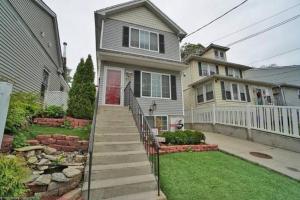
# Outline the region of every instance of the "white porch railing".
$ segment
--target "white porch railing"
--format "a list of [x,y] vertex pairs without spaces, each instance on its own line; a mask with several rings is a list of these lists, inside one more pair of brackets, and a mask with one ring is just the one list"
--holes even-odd
[[185,123],[204,123],[221,124],[234,126],[243,127],[250,129],[255,129],[274,133],[293,137],[300,138],[300,107],[278,106],[259,105],[231,106],[217,106],[213,105],[212,107],[204,108],[198,108],[190,110],[185,110]]

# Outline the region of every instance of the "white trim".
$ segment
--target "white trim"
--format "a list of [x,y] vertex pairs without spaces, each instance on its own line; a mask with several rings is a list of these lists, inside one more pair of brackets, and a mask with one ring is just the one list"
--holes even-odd
[[[141,96],[143,98],[150,98],[165,99],[169,99],[170,101],[171,97],[171,75],[169,74],[160,73],[156,72],[145,71],[141,71],[141,82],[140,86]],[[153,97],[152,92],[152,74],[158,74],[160,75],[161,83],[161,88],[160,86],[161,92],[161,97]],[[150,88],[151,86],[151,96],[143,96],[143,92],[142,88],[143,84],[143,73],[149,73],[150,75],[150,79],[151,83]],[[163,97],[162,96],[162,75],[168,76],[169,78],[169,93],[170,97],[169,98]]]
[[[115,67],[105,66],[104,67],[104,77],[103,90],[103,94],[102,98],[103,96],[102,103],[103,105],[118,106],[123,106],[124,104],[124,89],[123,91],[124,85],[124,68]],[[120,105],[108,104],[107,105],[105,101],[106,99],[106,89],[107,75],[107,71],[108,69],[117,71],[121,71],[121,76],[120,93]]]
[[102,48],[103,41],[103,37],[104,25],[104,20],[102,20],[101,32],[100,41],[100,48]]
[[[144,50],[149,51],[155,52],[159,53],[159,33],[157,32],[151,31],[144,29],[138,28],[133,26],[129,26],[129,47],[131,48]],[[148,32],[149,34],[149,39],[148,37],[149,45],[149,49],[141,48],[140,45],[140,33],[141,31]],[[137,47],[131,46],[131,29],[135,29],[139,31],[139,39],[138,44],[139,42],[139,47]],[[151,37],[150,38],[151,33],[153,33],[157,35],[157,52],[156,50],[152,50],[150,49],[151,43],[150,39]]]

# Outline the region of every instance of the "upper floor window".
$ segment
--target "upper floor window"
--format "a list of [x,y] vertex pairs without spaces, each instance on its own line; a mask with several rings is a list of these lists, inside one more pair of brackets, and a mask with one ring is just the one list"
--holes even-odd
[[156,51],[158,51],[158,34],[156,33],[138,29],[134,28],[130,28],[130,46],[132,47],[139,48],[147,50]]
[[225,59],[225,53],[223,51],[217,50],[215,48],[214,53],[215,57],[218,58]]
[[141,85],[142,95],[144,97],[149,97],[166,98],[170,98],[170,93],[171,95],[170,88],[170,75],[155,73],[146,72],[142,72],[142,87]]
[[218,66],[217,66],[213,64],[203,63],[199,62],[198,64],[199,76],[208,76],[216,74],[218,71]]
[[214,99],[213,84],[214,83],[210,82],[209,83],[202,85],[197,88],[197,102],[200,103],[207,101],[213,100]]
[[242,72],[238,69],[230,67],[226,67],[226,75],[229,76],[237,78],[242,78]]

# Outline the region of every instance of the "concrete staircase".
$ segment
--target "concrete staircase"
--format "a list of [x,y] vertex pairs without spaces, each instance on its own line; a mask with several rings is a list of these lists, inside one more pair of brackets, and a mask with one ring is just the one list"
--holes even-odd
[[[131,113],[127,107],[105,106],[101,106],[98,111],[95,135],[93,158],[92,173],[91,191],[90,195],[92,200],[99,200],[103,199],[110,200],[154,200],[158,199],[157,194],[157,185],[154,176],[151,172],[150,164],[147,158],[146,152],[141,142],[140,141],[139,134]],[[83,186],[83,194],[85,199],[87,199],[87,192],[88,184],[86,181]],[[86,168],[85,180],[87,181],[88,177],[88,167]]]

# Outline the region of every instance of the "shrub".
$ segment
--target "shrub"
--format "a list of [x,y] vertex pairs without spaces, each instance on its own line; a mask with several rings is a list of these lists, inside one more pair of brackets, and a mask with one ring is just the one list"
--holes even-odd
[[60,106],[50,105],[52,106],[48,106],[43,110],[39,113],[39,116],[43,117],[52,118],[63,118],[65,116],[65,112],[61,106]]
[[17,133],[14,137],[12,145],[13,145],[13,148],[20,148],[26,146],[28,146],[27,141],[27,136],[26,138],[25,134],[21,133]]
[[27,125],[31,120],[33,116],[37,114],[41,109],[41,103],[38,95],[31,93],[18,92],[11,95],[11,97],[8,112],[6,123],[5,131],[7,132],[16,133],[23,127]]
[[202,142],[200,141],[205,141],[205,136],[203,133],[195,131],[186,130],[184,131],[168,132],[164,132],[161,137],[165,137],[167,145],[168,144],[182,145],[195,144],[199,144]]
[[27,191],[27,190],[24,183],[23,185],[24,180],[28,177],[30,172],[28,168],[25,167],[25,165],[24,161],[19,158],[15,157],[11,157],[0,155],[0,197],[20,197],[24,196]]
[[94,82],[94,75],[92,59],[90,55],[89,55],[85,63],[83,59],[81,59],[81,60],[77,67],[72,86],[69,93],[69,97],[67,114],[75,118],[90,119],[92,119],[95,99],[95,91],[96,93]]

